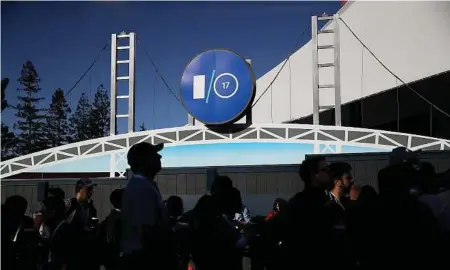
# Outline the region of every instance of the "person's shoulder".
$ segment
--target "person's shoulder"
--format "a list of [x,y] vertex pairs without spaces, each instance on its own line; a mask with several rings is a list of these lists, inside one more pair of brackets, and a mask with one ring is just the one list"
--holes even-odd
[[26,216],[25,215],[23,219],[24,227],[27,228],[32,228],[34,225],[33,219],[30,217]]

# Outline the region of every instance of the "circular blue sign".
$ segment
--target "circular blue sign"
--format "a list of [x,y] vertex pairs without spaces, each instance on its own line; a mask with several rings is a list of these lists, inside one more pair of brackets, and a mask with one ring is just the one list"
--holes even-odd
[[217,49],[207,51],[194,58],[187,66],[182,76],[181,82],[180,95],[183,105],[192,116],[205,124],[216,125],[230,123],[239,119],[251,104],[254,98],[255,92],[255,77],[251,68],[244,58],[229,50]]

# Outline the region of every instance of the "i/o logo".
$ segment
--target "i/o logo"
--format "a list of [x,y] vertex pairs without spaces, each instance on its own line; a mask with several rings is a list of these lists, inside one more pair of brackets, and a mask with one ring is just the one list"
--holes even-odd
[[234,96],[238,92],[239,88],[239,82],[235,75],[228,73],[222,73],[215,77],[216,70],[213,70],[211,76],[209,80],[209,86],[206,91],[206,75],[195,75],[193,78],[193,99],[205,99],[205,103],[208,103],[211,92],[213,90],[216,96],[222,99],[228,99]]
[[180,93],[180,97],[183,105],[192,116],[205,124],[212,125],[218,125],[233,122],[240,118],[253,101],[255,88],[255,78],[252,69],[245,59],[233,52],[228,50],[219,49],[204,52],[193,59],[188,65],[183,73],[181,80]]

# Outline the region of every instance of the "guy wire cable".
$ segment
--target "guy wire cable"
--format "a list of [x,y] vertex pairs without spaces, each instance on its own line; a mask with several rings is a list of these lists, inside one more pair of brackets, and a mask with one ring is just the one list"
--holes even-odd
[[281,67],[273,79],[270,83],[258,98],[253,104],[251,107],[252,108],[255,106],[268,90],[271,89],[271,88],[273,84],[280,74],[289,60],[292,55],[298,50],[298,47],[300,43],[301,39],[306,32],[310,25],[308,24],[304,29],[301,34],[299,38],[293,51],[291,51],[291,52],[283,63]]
[[[182,103],[178,96],[174,93],[167,82],[164,78],[154,62],[148,53],[145,49],[145,46],[141,45],[143,46],[141,46],[147,58],[151,63],[156,73],[161,79],[167,88],[170,92],[176,99],[180,104],[181,105]],[[142,44],[139,38],[140,37],[136,37],[138,43],[141,44]]]
[[380,65],[384,68],[393,76],[398,80],[405,86],[410,90],[420,97],[420,98],[426,102],[431,106],[449,118],[450,118],[450,114],[446,112],[445,111],[434,104],[429,100],[412,88],[409,84],[405,82],[399,77],[394,73],[384,64],[381,61],[358,37],[344,20],[340,17],[340,19],[347,28],[352,34],[366,49],[375,59]]
[[153,124],[153,129],[156,129],[155,112],[155,106],[156,90],[156,78],[157,74],[155,71],[153,81],[153,92],[152,103],[153,103],[152,108],[153,122],[152,120]]
[[[97,55],[94,60],[89,66],[86,70],[81,76],[75,83],[64,95],[65,99],[69,94],[70,96],[70,102],[71,104],[72,97],[71,93],[85,77],[90,71],[99,59],[101,55],[106,49],[110,43],[110,41],[108,41],[103,47]],[[49,116],[50,111],[48,110],[47,110],[44,116],[44,119]]]
[[96,63],[101,55],[106,49],[110,43],[110,41],[108,41],[103,47],[99,53],[97,55],[94,60],[91,64],[83,74],[75,83],[68,91],[64,96],[66,97],[68,95],[76,88],[81,81],[93,67]]

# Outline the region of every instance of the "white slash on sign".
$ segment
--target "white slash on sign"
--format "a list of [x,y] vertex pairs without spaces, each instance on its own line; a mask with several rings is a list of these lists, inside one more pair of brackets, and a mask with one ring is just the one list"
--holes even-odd
[[206,76],[204,75],[197,75],[193,77],[193,99],[205,99],[205,86]]

